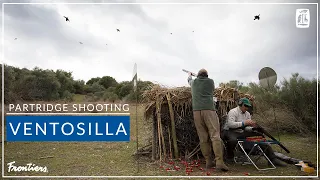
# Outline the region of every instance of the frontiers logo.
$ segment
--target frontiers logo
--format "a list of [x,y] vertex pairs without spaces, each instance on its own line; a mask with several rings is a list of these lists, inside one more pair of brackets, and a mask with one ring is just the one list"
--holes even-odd
[[296,27],[299,28],[309,28],[310,22],[310,13],[309,9],[296,9]]
[[27,165],[23,166],[15,166],[15,161],[11,162],[7,164],[8,166],[8,172],[13,172],[11,171],[17,172],[21,172],[21,171],[25,172],[29,172],[33,171],[38,172],[48,172],[48,170],[46,166],[44,167],[36,166],[36,165],[32,163],[28,163]]

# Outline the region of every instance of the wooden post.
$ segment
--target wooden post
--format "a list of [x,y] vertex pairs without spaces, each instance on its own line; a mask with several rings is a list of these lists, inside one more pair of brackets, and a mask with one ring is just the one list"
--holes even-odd
[[153,122],[152,120],[153,124],[153,132],[152,147],[152,160],[154,161],[156,158],[156,144],[157,136],[156,132],[157,126],[155,119],[154,121],[155,117],[154,115],[153,118]]
[[179,154],[178,150],[177,141],[175,128],[174,113],[171,102],[171,99],[169,94],[165,95],[167,96],[168,103],[170,115],[171,121],[171,128],[173,141],[174,151],[174,158],[178,158]]
[[[162,142],[163,151],[164,155],[164,159],[166,159],[167,155],[166,154],[166,145],[165,144],[163,132],[161,120],[161,114],[160,112],[159,115],[158,114],[160,121],[160,130]],[[161,113],[161,108],[160,107],[160,111]]]
[[162,161],[162,157],[161,144],[161,131],[160,133],[161,129],[160,127],[161,123],[161,119],[160,110],[159,100],[157,98],[156,100],[156,110],[157,108],[156,114],[157,114],[158,134],[159,150],[160,162]]
[[172,152],[171,141],[170,128],[168,128],[169,142],[169,153],[170,159],[174,159],[172,157]]

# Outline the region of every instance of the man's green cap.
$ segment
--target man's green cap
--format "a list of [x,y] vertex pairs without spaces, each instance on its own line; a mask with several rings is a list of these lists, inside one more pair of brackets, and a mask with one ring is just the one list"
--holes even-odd
[[243,104],[251,107],[252,106],[248,98],[243,98],[239,100],[242,101]]

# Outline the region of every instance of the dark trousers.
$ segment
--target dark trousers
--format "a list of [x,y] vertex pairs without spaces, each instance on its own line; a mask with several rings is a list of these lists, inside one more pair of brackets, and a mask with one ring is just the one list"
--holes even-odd
[[[239,138],[240,139],[245,139],[246,137],[257,136],[261,136],[261,134],[254,132],[249,132],[245,131],[242,133],[237,132],[230,130],[224,130],[223,133],[223,138],[226,142],[227,154],[227,158],[233,158],[234,156],[234,150],[237,144]],[[275,155],[270,145],[264,144],[259,144],[259,145],[270,160],[271,160],[277,157]],[[253,147],[253,143],[244,143],[244,147],[246,151],[246,149],[250,149]]]

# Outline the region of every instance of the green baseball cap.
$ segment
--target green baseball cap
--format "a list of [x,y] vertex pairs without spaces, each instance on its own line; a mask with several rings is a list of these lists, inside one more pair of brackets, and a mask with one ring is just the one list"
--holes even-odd
[[250,106],[252,106],[248,98],[241,98],[240,101],[241,102],[245,105],[252,107]]

